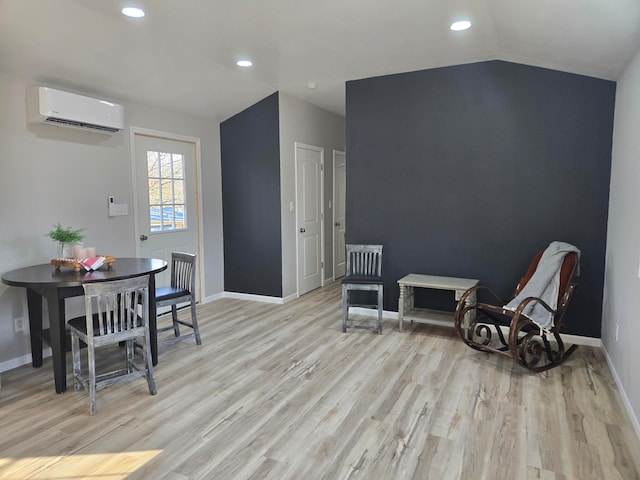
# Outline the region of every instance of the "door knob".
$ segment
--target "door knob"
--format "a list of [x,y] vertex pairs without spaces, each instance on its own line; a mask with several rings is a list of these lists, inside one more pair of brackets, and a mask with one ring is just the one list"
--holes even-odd
[[302,227],[302,228],[299,229],[300,233],[305,233],[306,231],[306,229]]
[[148,238],[149,237],[143,234],[141,234],[139,238],[142,241],[146,241]]

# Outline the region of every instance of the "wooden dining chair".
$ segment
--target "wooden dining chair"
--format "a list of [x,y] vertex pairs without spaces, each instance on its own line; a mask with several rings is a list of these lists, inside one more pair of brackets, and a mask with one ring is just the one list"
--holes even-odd
[[[155,288],[156,308],[167,306],[171,307],[172,326],[157,328],[158,332],[174,330],[174,338],[165,341],[160,343],[166,343],[190,337],[195,337],[197,346],[202,344],[197,320],[195,290],[195,281],[196,255],[187,253],[176,252],[172,252],[171,257],[171,282],[169,286]],[[186,321],[178,318],[177,305],[186,303],[189,303],[191,318],[191,322]],[[180,325],[191,328],[192,332],[181,337],[180,329]]]
[[[346,332],[347,328],[363,328],[375,331],[380,335],[382,331],[383,299],[383,280],[381,275],[382,259],[382,245],[362,245],[346,244],[346,272],[342,282],[342,298],[343,302],[342,331]],[[349,311],[350,307],[377,308],[378,317],[376,326],[349,324]],[[377,293],[376,303],[363,303],[352,297],[358,291],[372,291]]]
[[[96,391],[115,383],[139,377],[146,377],[150,394],[155,395],[157,391],[150,352],[149,319],[149,275],[122,280],[84,284],[85,297],[85,316],[79,317],[69,320],[72,348],[74,383],[75,390],[88,389],[90,400],[90,415],[96,414]],[[126,345],[126,366],[106,373],[96,374],[96,349],[108,345],[123,343]],[[80,351],[80,341],[87,345],[88,369],[88,376],[83,374]],[[143,337],[142,363],[135,363],[135,341]]]

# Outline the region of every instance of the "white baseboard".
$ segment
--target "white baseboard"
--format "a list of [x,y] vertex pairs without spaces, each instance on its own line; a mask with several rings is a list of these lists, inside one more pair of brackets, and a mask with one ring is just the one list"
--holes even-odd
[[[0,372],[4,372],[24,365],[32,363],[32,357],[30,353],[24,355],[1,362],[0,363]],[[51,356],[51,351],[50,347],[43,348],[43,358],[47,358]]]
[[[351,307],[348,312],[352,313],[366,316],[370,316],[377,317],[377,309],[362,307]],[[396,312],[383,310],[383,318],[390,319],[398,319],[398,313]]]
[[298,298],[299,298],[299,296],[296,292],[295,294],[293,294],[283,298],[283,302],[281,303],[285,304]]
[[637,415],[633,408],[624,388],[620,378],[606,349],[603,343],[602,347],[601,347],[612,375],[617,386],[623,401],[625,407],[628,413],[632,423],[637,436],[640,440],[640,423]]
[[[296,294],[293,294],[286,297],[276,297],[251,294],[240,293],[234,292],[228,292],[226,291],[221,294],[216,295],[213,297],[207,297],[209,302],[221,298],[228,298],[252,301],[275,304],[285,304],[300,297]],[[213,299],[209,301],[209,298]]]
[[256,301],[265,303],[280,304],[284,304],[284,299],[280,297],[265,296],[261,295],[249,294],[233,292],[229,292],[225,291],[223,294],[223,298],[228,298],[244,300],[252,301]]
[[562,333],[561,335],[563,340],[565,344],[574,344],[578,345],[591,346],[599,348],[602,348],[603,346],[601,339],[597,338],[581,336]]
[[223,294],[222,292],[217,294],[205,297],[202,301],[203,304],[209,303],[214,301],[220,299],[224,298],[224,292]]

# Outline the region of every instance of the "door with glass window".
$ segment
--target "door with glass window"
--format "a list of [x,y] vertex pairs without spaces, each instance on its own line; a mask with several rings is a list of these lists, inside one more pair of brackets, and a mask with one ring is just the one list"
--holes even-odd
[[[141,257],[161,258],[169,263],[172,251],[198,254],[198,223],[196,149],[196,144],[188,141],[174,140],[135,133],[134,137],[137,201],[136,211],[137,235],[137,255]],[[156,276],[156,285],[161,286],[170,284],[170,268]],[[196,298],[200,300],[198,287]]]

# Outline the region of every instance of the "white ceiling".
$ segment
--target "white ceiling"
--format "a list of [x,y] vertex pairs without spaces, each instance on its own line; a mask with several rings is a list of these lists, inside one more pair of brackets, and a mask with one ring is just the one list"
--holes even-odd
[[[227,118],[277,90],[343,115],[345,81],[375,76],[494,59],[511,61],[607,79],[616,80],[640,46],[640,0],[206,0],[0,0],[0,71],[30,78],[42,83],[116,101],[130,101],[219,121]],[[129,19],[118,13],[124,3],[141,5],[148,14],[142,19]],[[458,17],[468,17],[474,24],[467,32],[451,32],[447,26]],[[249,70],[235,66],[236,59],[247,56],[255,63]],[[307,89],[309,81],[318,84],[315,90]]]

